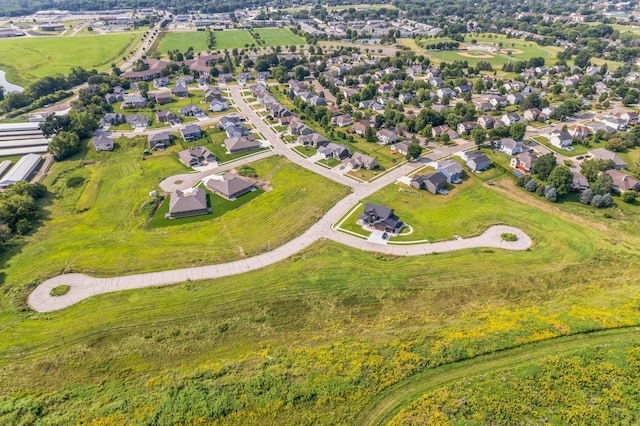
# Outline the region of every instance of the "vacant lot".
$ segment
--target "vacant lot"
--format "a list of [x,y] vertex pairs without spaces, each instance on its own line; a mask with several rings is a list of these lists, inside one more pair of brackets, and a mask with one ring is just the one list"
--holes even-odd
[[159,44],[157,50],[160,54],[165,55],[171,50],[178,50],[181,52],[186,52],[190,46],[193,48],[195,52],[199,52],[208,50],[208,42],[206,32],[202,31],[194,31],[190,32],[165,32]]
[[226,30],[224,31],[215,31],[213,32],[215,43],[213,47],[214,50],[234,49],[235,48],[244,48],[256,43],[255,39],[251,35],[248,30]]
[[259,35],[264,42],[266,46],[278,46],[301,45],[306,44],[306,40],[292,32],[287,28],[260,28],[253,31]]
[[111,63],[116,62],[141,35],[141,33],[127,33],[99,36],[82,36],[67,38],[24,38],[4,39],[0,40],[0,68],[7,72],[7,79],[17,84],[26,85],[39,78],[59,73],[66,74],[73,67],[94,68],[100,70],[110,67]]

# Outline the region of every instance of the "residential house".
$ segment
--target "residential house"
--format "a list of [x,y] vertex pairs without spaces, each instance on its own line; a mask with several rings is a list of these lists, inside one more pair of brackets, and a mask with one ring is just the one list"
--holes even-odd
[[520,170],[526,173],[529,173],[533,165],[537,159],[537,155],[533,153],[528,152],[525,152],[511,159],[510,165],[512,168]]
[[180,130],[181,136],[185,142],[191,142],[200,139],[202,135],[202,132],[200,126],[196,124],[188,124]]
[[638,113],[633,111],[623,111],[625,112],[615,114],[615,116],[619,118],[624,120],[627,126],[635,126],[638,122]]
[[493,117],[487,115],[483,115],[478,118],[478,124],[485,129],[492,129],[494,126],[495,121]]
[[466,152],[464,157],[466,164],[471,170],[475,172],[479,172],[488,169],[490,166],[490,159],[484,154],[480,152],[476,151],[469,151],[471,152]]
[[391,152],[403,155],[407,155],[409,146],[409,143],[405,142],[400,142],[391,146]]
[[117,125],[125,123],[125,117],[123,114],[115,113],[106,113],[104,117],[101,120],[101,124],[104,126],[108,126]]
[[171,143],[171,139],[172,135],[168,132],[161,133],[157,133],[148,135],[149,146],[151,150],[163,150],[168,147]]
[[591,133],[588,127],[587,127],[583,125],[573,125],[568,127],[568,133],[575,139],[586,139],[590,137]]
[[589,183],[587,179],[582,174],[574,172],[573,174],[573,178],[570,189],[577,192],[579,191],[583,191],[589,188]]
[[225,139],[224,143],[228,153],[232,154],[249,151],[257,150],[261,148],[260,142],[256,140],[251,134],[246,136],[242,136]]
[[208,189],[228,200],[232,201],[245,194],[256,190],[255,185],[250,181],[246,179],[229,172],[226,172],[223,176],[215,175],[210,177],[205,184]]
[[121,106],[123,109],[138,108],[144,108],[147,103],[147,99],[139,95],[134,94],[126,96]]
[[211,78],[209,75],[201,75],[198,79],[198,87],[203,88],[205,88],[210,84]]
[[243,136],[247,136],[249,133],[249,129],[241,125],[232,125],[226,127],[225,130],[227,137],[230,138]]
[[117,103],[115,102],[123,101],[123,95],[121,95],[113,93],[108,93],[104,95],[106,101],[110,104]]
[[411,102],[415,97],[413,94],[409,93],[401,93],[398,98],[401,103],[407,104]]
[[605,117],[601,119],[601,122],[607,126],[611,127],[617,130],[621,131],[626,129],[626,122],[624,119],[615,117],[611,116],[613,117]]
[[446,124],[438,126],[434,126],[432,129],[432,135],[435,139],[435,137],[440,137],[452,129]]
[[160,78],[156,78],[153,80],[153,84],[154,88],[159,89],[165,87],[169,85],[170,81],[168,77],[158,77]]
[[566,148],[571,146],[573,139],[570,133],[566,131],[559,131],[555,130],[549,134],[549,142],[553,145],[559,148]]
[[321,106],[326,106],[327,104],[326,100],[323,96],[319,96],[315,95],[313,96],[312,96],[308,99],[308,103],[316,107]]
[[340,127],[344,127],[348,126],[352,124],[352,118],[350,114],[343,114],[345,115],[340,115],[332,118],[331,120],[333,124],[338,126]]
[[306,125],[303,121],[298,118],[297,120],[292,120],[289,125],[289,130],[292,136],[293,135],[299,135],[297,136],[305,135],[313,133],[313,130]]
[[509,155],[513,155],[528,151],[529,151],[529,148],[521,142],[517,142],[510,138],[504,138],[493,142],[498,150]]
[[436,91],[436,94],[440,100],[446,97],[452,98],[456,97],[456,92],[449,88],[441,88]]
[[225,84],[234,80],[233,75],[230,73],[220,73],[218,76],[218,83],[223,84]]
[[258,72],[256,80],[259,83],[266,83],[267,80],[271,78],[271,74],[270,71],[264,71],[262,72]]
[[452,183],[458,183],[462,181],[462,174],[463,170],[461,165],[455,160],[451,159],[452,160],[442,160],[437,163],[437,171],[445,175],[447,182]]
[[419,189],[425,189],[432,193],[432,194],[445,193],[445,188],[447,184],[447,177],[443,173],[439,172],[436,172],[425,175],[416,175],[411,179],[410,186]]
[[386,145],[394,143],[398,138],[398,136],[396,132],[392,130],[388,129],[380,129],[376,134],[379,143],[383,145]]
[[359,221],[362,225],[382,231],[395,233],[404,225],[394,213],[394,209],[371,203],[366,203],[364,213],[359,216]]
[[329,140],[323,136],[317,133],[313,133],[305,135],[299,137],[298,140],[302,145],[307,146],[312,146],[316,148],[324,147],[329,144]]
[[374,169],[378,167],[378,163],[376,159],[367,155],[358,152],[354,153],[349,161],[353,169],[363,169],[370,170]]
[[161,111],[158,111],[156,114],[157,121],[163,123],[168,123],[172,125],[175,124],[180,123],[180,119],[173,111],[169,110],[165,110]]
[[189,96],[187,87],[182,86],[175,86],[175,87],[171,89],[171,94],[179,98],[186,98]]
[[129,114],[125,116],[125,120],[127,124],[135,128],[142,128],[150,126],[150,119],[146,115],[142,114]]
[[625,191],[633,191],[640,192],[640,180],[632,176],[626,174],[614,169],[615,170],[607,170],[606,172],[612,179],[612,190],[621,193]]
[[94,147],[96,151],[100,152],[101,151],[112,151],[114,148],[114,144],[113,139],[103,135],[94,136],[91,140]]
[[538,108],[530,108],[530,109],[525,110],[523,115],[525,120],[532,121],[533,121],[537,120],[541,112]]
[[429,79],[429,84],[435,87],[441,87],[443,83],[443,80],[439,77],[433,77]]
[[332,143],[328,143],[327,145],[319,149],[318,148],[318,152],[322,158],[327,159],[332,158],[340,160],[344,160],[346,158],[350,157],[350,153],[349,149],[345,146]]
[[194,105],[188,105],[190,106],[186,106],[179,109],[179,113],[183,116],[188,117],[206,117],[206,115],[204,111],[200,108]]
[[501,117],[501,121],[505,123],[505,125],[509,126],[515,123],[520,121],[520,116],[516,113],[508,113],[506,114],[505,114]]
[[178,158],[181,162],[189,167],[195,167],[211,163],[217,160],[214,154],[207,148],[203,146],[195,146],[178,152]]
[[207,195],[205,190],[201,187],[197,187],[188,192],[177,190],[170,195],[169,210],[165,217],[171,219],[195,216],[210,213],[212,209],[207,206]]
[[215,99],[216,99],[220,98],[221,94],[221,90],[219,87],[215,86],[211,86],[205,89],[203,98],[204,102],[209,103]]
[[621,159],[618,155],[611,151],[607,150],[603,148],[595,148],[597,149],[590,150],[589,153],[594,159],[605,160],[612,160],[614,163],[614,168],[619,170],[620,169],[626,168],[627,165],[625,161]]
[[213,100],[210,103],[209,111],[215,112],[219,112],[228,109],[228,106],[227,101],[221,98],[217,98]]
[[186,87],[194,82],[194,77],[190,75],[184,75],[180,77],[179,77],[176,82],[176,86]]
[[464,134],[462,133],[469,134],[473,129],[473,128],[477,126],[477,123],[471,122],[463,122],[458,124],[457,129],[457,133],[460,134]]
[[237,78],[238,83],[246,83],[254,78],[250,72],[243,72],[239,74]]
[[222,130],[226,130],[228,127],[233,126],[241,126],[242,124],[242,119],[238,117],[234,116],[223,116],[219,121],[218,126],[217,124],[218,129]]
[[500,107],[504,107],[507,105],[507,101],[505,96],[494,95],[489,98],[488,101],[491,105],[497,108]]
[[170,92],[150,92],[149,91],[148,96],[155,101],[158,105],[162,105],[167,104],[173,101],[172,97]]

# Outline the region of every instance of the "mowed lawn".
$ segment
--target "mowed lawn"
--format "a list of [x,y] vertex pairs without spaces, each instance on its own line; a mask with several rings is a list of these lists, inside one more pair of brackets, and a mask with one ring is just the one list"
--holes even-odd
[[255,33],[259,35],[264,42],[266,46],[277,46],[300,45],[306,44],[306,40],[303,38],[295,34],[289,28],[259,28],[254,30]]
[[0,69],[7,71],[7,80],[22,85],[27,85],[36,79],[60,73],[65,74],[73,67],[93,68],[101,70],[109,67],[111,63],[116,62],[140,36],[142,33],[124,33],[96,36],[81,36],[66,38],[13,38],[0,40]]
[[199,52],[208,50],[208,42],[206,32],[202,31],[192,31],[188,32],[168,32],[164,34],[158,46],[157,50],[161,55],[166,55],[168,51],[174,50],[178,50],[181,52],[186,52],[190,46],[193,48],[195,52]]
[[177,268],[200,264],[219,263],[256,255],[270,247],[275,248],[305,231],[314,221],[347,193],[347,188],[323,178],[290,163],[281,157],[274,157],[253,163],[259,177],[274,188],[244,205],[210,221],[152,230],[146,230],[146,218],[139,210],[162,178],[189,171],[176,158],[177,144],[160,154],[143,157],[144,140],[118,140],[115,152],[96,153],[89,149],[82,166],[81,159],[54,164],[51,176],[46,183],[50,188],[63,188],[67,177],[63,174],[66,169],[83,169],[88,177],[86,185],[73,191],[65,189],[55,200],[52,196],[49,216],[41,232],[35,233],[21,250],[4,265],[5,281],[16,284],[60,273],[64,268],[100,275],[109,275]]
[[240,48],[244,48],[256,43],[255,39],[251,35],[248,30],[227,30],[223,31],[214,31],[213,34],[215,42],[213,49],[218,50]]

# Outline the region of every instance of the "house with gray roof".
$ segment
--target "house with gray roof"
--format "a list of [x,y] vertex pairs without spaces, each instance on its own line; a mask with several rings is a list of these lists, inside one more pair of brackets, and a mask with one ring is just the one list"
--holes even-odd
[[391,146],[391,152],[403,155],[407,155],[409,147],[409,143],[407,142],[400,142]]
[[348,160],[351,165],[354,169],[363,169],[370,170],[374,169],[378,167],[378,163],[376,159],[370,156],[357,152],[352,155],[351,160]]
[[178,85],[171,89],[171,94],[174,96],[181,98],[187,98],[188,96],[188,89],[184,86],[182,86]]
[[246,136],[234,137],[226,139],[224,143],[228,153],[232,154],[237,153],[249,151],[257,150],[261,148],[260,142],[256,140],[252,135]]
[[207,204],[207,196],[206,192],[203,188],[199,187],[187,192],[177,190],[171,194],[169,202],[169,211],[165,217],[171,219],[195,216],[210,213],[211,209]]
[[223,176],[212,176],[206,183],[207,188],[213,192],[231,201],[249,192],[255,191],[256,189],[255,185],[250,181],[227,171]]
[[206,115],[202,109],[194,105],[188,105],[190,106],[186,106],[179,109],[179,112],[182,116],[187,117],[206,117]]
[[452,160],[442,160],[437,163],[437,171],[445,175],[447,182],[452,183],[458,183],[462,181],[462,174],[463,170],[461,165],[455,160],[451,159]]
[[150,124],[150,119],[146,115],[142,114],[129,114],[125,116],[125,120],[127,124],[135,128],[139,128],[148,127]]
[[121,106],[123,109],[132,108],[143,108],[147,105],[147,100],[145,97],[135,94],[131,94],[124,98]]
[[113,139],[103,135],[94,136],[91,140],[94,147],[96,151],[100,152],[101,151],[112,151],[114,148],[114,144]]
[[168,123],[172,125],[175,124],[180,123],[180,119],[173,111],[169,110],[165,110],[161,111],[158,111],[156,114],[157,121],[163,123]]
[[324,147],[329,144],[329,140],[323,136],[317,133],[313,133],[301,136],[297,139],[302,145],[307,146],[312,146],[316,148]]
[[594,159],[607,160],[612,160],[614,163],[614,169],[620,169],[625,168],[627,165],[625,161],[621,159],[618,155],[613,152],[603,148],[595,148],[597,149],[590,150],[589,153]]
[[366,203],[364,211],[358,218],[358,222],[361,224],[377,230],[394,233],[398,231],[403,225],[398,216],[394,215],[394,209],[388,207],[370,203]]
[[447,177],[443,173],[439,172],[436,172],[425,175],[415,175],[411,180],[410,185],[415,188],[420,189],[425,189],[434,194],[440,193],[444,193],[447,182]]
[[178,152],[178,158],[181,162],[189,167],[195,167],[214,162],[217,160],[214,154],[207,148],[203,146],[196,146],[185,150]]
[[490,166],[490,161],[489,157],[482,153],[477,151],[465,152],[464,157],[466,164],[472,171],[477,172],[488,169]]
[[332,143],[328,143],[327,145],[319,149],[318,148],[318,152],[322,158],[327,159],[332,158],[340,160],[344,160],[346,158],[350,157],[350,153],[349,149],[345,146]]
[[202,135],[202,132],[200,126],[196,124],[189,124],[180,130],[182,138],[187,142],[191,142],[200,139]]
[[607,173],[612,179],[612,184],[611,189],[619,193],[626,191],[633,191],[640,192],[640,180],[639,180],[633,176],[623,173],[618,170],[612,169],[614,170],[608,170],[604,173]]
[[163,150],[171,144],[171,140],[172,134],[168,132],[164,132],[162,133],[158,133],[152,134],[148,136],[149,145],[151,150]]

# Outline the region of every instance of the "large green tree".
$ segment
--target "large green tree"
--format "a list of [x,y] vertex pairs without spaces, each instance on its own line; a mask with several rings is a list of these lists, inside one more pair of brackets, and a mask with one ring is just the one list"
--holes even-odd
[[538,158],[533,165],[531,169],[531,173],[535,175],[539,178],[546,181],[549,176],[553,170],[557,165],[556,158],[553,153],[548,153]]
[[62,131],[54,136],[48,146],[48,152],[52,154],[56,160],[60,161],[73,155],[79,152],[81,148],[80,139],[76,133],[66,131]]
[[547,179],[547,183],[552,187],[556,188],[557,195],[561,196],[569,192],[569,190],[573,181],[573,174],[570,169],[566,166],[558,166],[553,169],[549,175]]

